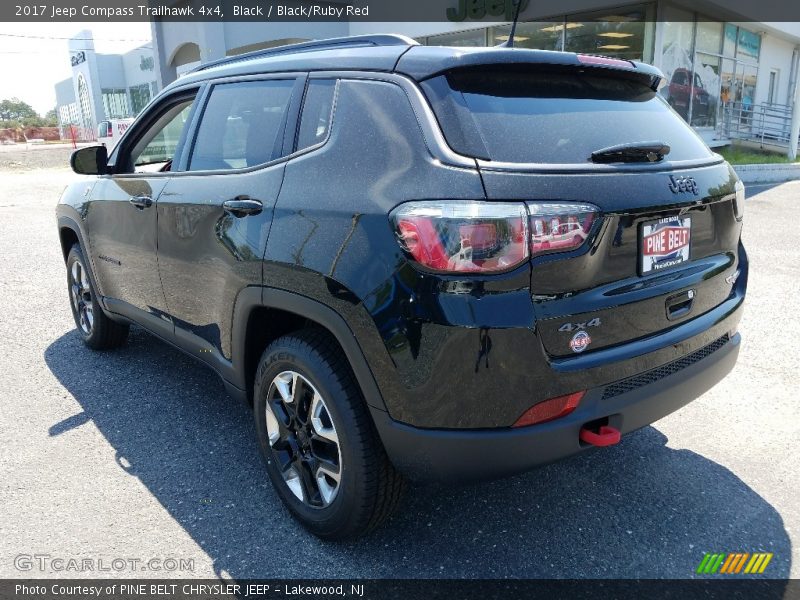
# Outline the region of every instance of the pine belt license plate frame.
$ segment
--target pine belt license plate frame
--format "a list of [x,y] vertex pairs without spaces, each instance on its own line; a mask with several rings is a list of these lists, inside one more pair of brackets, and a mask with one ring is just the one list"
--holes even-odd
[[638,271],[640,276],[648,275],[681,265],[691,260],[691,223],[692,217],[688,215],[678,215],[647,221],[640,224],[639,233]]

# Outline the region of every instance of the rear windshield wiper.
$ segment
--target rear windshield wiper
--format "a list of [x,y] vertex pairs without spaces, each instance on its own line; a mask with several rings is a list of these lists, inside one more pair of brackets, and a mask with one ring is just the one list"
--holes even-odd
[[634,162],[660,162],[671,150],[670,146],[662,142],[656,141],[654,142],[637,142],[612,146],[593,152],[590,159],[595,163]]

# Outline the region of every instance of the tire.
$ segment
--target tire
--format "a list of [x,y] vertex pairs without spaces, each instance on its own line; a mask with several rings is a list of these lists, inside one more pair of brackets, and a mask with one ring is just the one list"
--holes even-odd
[[70,250],[67,259],[67,280],[70,303],[77,330],[86,346],[95,350],[104,350],[116,348],[124,344],[129,332],[129,326],[117,323],[108,318],[99,304],[97,295],[90,278],[86,260],[79,244],[74,244]]
[[275,340],[262,354],[254,383],[254,415],[259,444],[269,476],[280,498],[288,509],[309,531],[322,538],[330,540],[351,539],[365,534],[382,524],[396,509],[406,482],[389,461],[350,368],[337,343],[325,330],[305,329]]

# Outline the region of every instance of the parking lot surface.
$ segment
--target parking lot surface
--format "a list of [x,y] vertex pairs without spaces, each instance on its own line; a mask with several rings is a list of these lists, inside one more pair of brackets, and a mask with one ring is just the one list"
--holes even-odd
[[[742,330],[744,341],[737,369],[725,380],[687,408],[629,436],[615,447],[589,452],[518,477],[470,487],[411,487],[401,510],[384,528],[353,544],[324,543],[311,536],[292,520],[271,489],[257,452],[249,408],[227,397],[217,375],[135,327],[125,348],[102,354],[85,349],[75,332],[66,291],[66,275],[56,233],[54,207],[61,189],[76,176],[63,168],[40,168],[48,163],[39,155],[32,167],[11,158],[0,164],[0,258],[0,338],[3,342],[0,391],[0,577],[166,577],[346,577],[455,578],[690,577],[706,552],[774,552],[766,576],[799,578],[800,488],[797,447],[800,418],[800,301],[800,252],[796,229],[800,182],[749,188],[744,237],[751,260],[750,288]],[[100,573],[96,567],[116,559],[189,559],[186,570],[152,572],[146,565]],[[50,563],[21,572],[20,555],[94,561],[95,570],[60,570]]]

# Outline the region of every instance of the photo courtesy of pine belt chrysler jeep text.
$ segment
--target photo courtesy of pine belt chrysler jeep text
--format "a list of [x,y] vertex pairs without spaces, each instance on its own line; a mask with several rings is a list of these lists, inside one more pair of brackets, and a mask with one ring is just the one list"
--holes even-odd
[[146,107],[109,154],[103,146],[78,149],[71,158],[74,171],[89,176],[67,187],[56,210],[74,320],[87,346],[99,350],[122,345],[133,322],[215,369],[232,395],[251,403],[267,473],[284,504],[311,532],[331,540],[358,536],[381,524],[395,508],[407,479],[465,482],[511,475],[595,447],[618,443],[620,436],[654,422],[698,397],[726,375],[737,359],[749,262],[740,240],[745,191],[732,168],[706,145],[657,92],[663,75],[652,66],[619,59],[526,49],[424,47],[402,36],[382,35],[315,41],[209,62],[170,85]]

